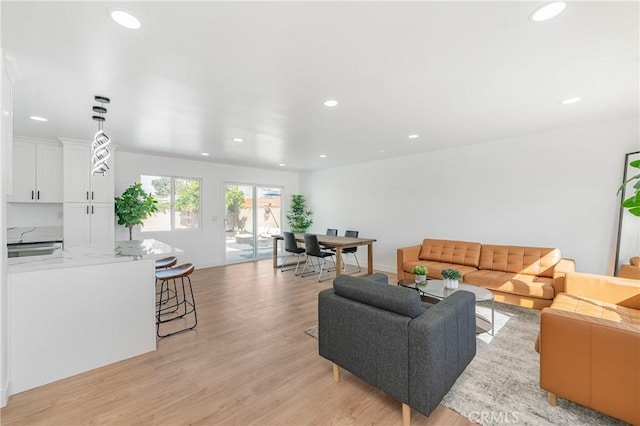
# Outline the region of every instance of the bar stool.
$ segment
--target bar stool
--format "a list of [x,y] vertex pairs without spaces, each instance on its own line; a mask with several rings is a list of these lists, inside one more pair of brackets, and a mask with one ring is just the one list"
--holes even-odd
[[[177,264],[177,258],[173,256],[155,260],[155,267],[156,271],[160,269],[165,269],[173,266]],[[163,301],[163,296],[160,292],[156,291],[156,296],[160,295],[160,299],[157,303],[161,304],[166,306],[169,300],[176,299],[175,302],[177,302],[176,293],[175,280],[171,282],[173,282],[173,289],[168,288],[168,284],[166,289],[167,293],[167,299]],[[159,280],[156,275],[156,288]],[[173,294],[173,296],[169,295]]]
[[[156,317],[157,333],[158,337],[165,337],[189,330],[194,329],[197,325],[197,316],[194,295],[190,276],[195,269],[194,265],[189,263],[178,266],[162,269],[156,271],[156,279],[161,280],[160,291],[160,301],[156,303],[157,308]],[[186,320],[183,327],[164,334],[160,334],[160,328],[162,324],[182,319]],[[176,289],[175,298],[175,302],[167,306],[162,304],[162,296],[165,292],[165,287],[168,295],[169,281],[173,281],[174,287]],[[190,325],[186,317],[193,313],[193,325]],[[178,291],[179,287],[175,283],[180,278],[182,292]],[[188,283],[189,293],[186,292],[185,279]]]

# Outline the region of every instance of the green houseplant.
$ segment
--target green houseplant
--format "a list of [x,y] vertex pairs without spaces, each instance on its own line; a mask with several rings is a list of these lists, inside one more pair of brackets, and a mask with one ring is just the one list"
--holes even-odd
[[313,224],[313,220],[311,218],[313,212],[306,207],[306,201],[303,195],[299,194],[293,194],[289,211],[286,216],[292,232],[297,233],[304,233]]
[[417,265],[412,269],[411,273],[415,275],[415,282],[422,282],[426,281],[426,276],[428,272],[428,271],[427,267],[421,265]]
[[157,211],[157,201],[152,195],[145,192],[140,183],[134,183],[125,190],[120,197],[115,197],[115,213],[118,218],[118,224],[123,225],[129,228],[129,238],[132,239],[132,230],[135,225],[142,225],[144,220],[153,213]]
[[458,287],[458,282],[462,277],[461,273],[457,269],[451,268],[446,268],[441,271],[441,274],[444,280],[445,284],[445,288],[454,289]]
[[[633,188],[635,192],[632,196],[622,201],[622,207],[627,208],[631,214],[640,217],[640,172],[632,177],[626,180],[618,189],[618,193],[622,192],[627,185],[634,181]],[[629,166],[640,170],[640,160],[634,160],[629,163]]]

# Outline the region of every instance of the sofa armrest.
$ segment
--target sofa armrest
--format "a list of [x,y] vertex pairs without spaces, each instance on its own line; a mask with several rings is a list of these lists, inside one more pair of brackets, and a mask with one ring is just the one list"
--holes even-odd
[[421,315],[413,319],[409,324],[409,405],[427,417],[437,406],[476,354],[476,338],[475,297],[471,292],[458,291],[430,308]]
[[405,278],[405,273],[403,269],[403,265],[407,262],[419,260],[419,255],[422,245],[416,245],[414,246],[406,247],[397,249],[397,279],[400,280]]
[[554,270],[553,282],[554,292],[554,296],[561,293],[565,292],[565,276],[567,272],[575,272],[575,262],[573,259],[569,259],[561,258],[559,262],[555,265]]
[[631,324],[619,323],[550,307],[542,310],[540,330],[540,388],[582,405],[590,407],[634,424],[640,421],[637,409],[640,398],[640,330]]
[[633,309],[640,309],[640,281],[628,279],[606,276],[582,273],[571,272],[566,274],[565,279],[565,292],[571,294],[599,300]]

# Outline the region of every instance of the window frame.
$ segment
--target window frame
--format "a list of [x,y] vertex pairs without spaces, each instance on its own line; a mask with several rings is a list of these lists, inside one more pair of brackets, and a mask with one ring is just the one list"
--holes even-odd
[[[170,229],[152,230],[145,230],[144,225],[141,226],[141,232],[174,232],[201,230],[202,228],[202,185],[203,179],[194,177],[166,175],[146,174],[141,174],[140,177],[141,182],[143,177],[147,177],[166,178],[170,179],[169,207],[170,225]],[[175,223],[176,213],[175,204],[176,200],[175,193],[175,179],[198,181],[198,192],[199,208],[197,214],[197,219],[198,226],[186,228],[176,228]]]

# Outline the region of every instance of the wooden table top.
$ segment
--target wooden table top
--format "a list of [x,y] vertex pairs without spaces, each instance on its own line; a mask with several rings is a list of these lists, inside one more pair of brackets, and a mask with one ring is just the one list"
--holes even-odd
[[[378,240],[367,238],[359,238],[339,236],[330,236],[321,234],[317,234],[319,244],[329,247],[340,247],[342,248],[347,247],[351,247],[371,244]],[[296,241],[300,242],[304,242],[304,233],[295,233]],[[283,239],[283,236],[274,236],[274,238],[279,239]]]

